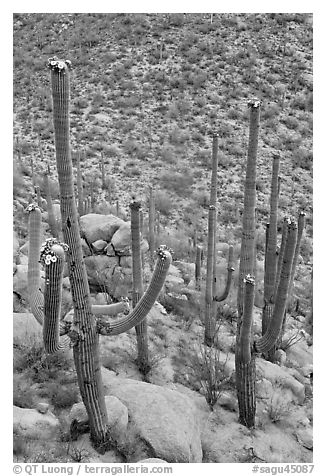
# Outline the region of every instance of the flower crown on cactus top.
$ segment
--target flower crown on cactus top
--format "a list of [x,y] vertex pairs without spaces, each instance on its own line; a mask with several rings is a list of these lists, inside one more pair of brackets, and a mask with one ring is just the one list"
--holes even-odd
[[67,251],[69,248],[67,244],[59,242],[57,239],[53,238],[48,238],[42,246],[40,252],[40,262],[44,265],[49,265],[52,263],[50,262],[55,262],[58,260],[58,256],[56,252],[52,249],[54,245],[56,245],[61,246],[64,251]]
[[167,252],[171,254],[173,253],[172,249],[169,248],[165,245],[161,245],[156,251],[157,256],[164,260],[167,256]]
[[48,59],[48,63],[47,66],[52,70],[54,70],[58,72],[62,72],[64,73],[66,69],[71,69],[71,61],[69,60],[60,60],[55,56],[53,57]]
[[39,209],[39,207],[36,203],[32,203],[30,204],[26,207],[25,211],[29,213],[35,210],[35,209]]

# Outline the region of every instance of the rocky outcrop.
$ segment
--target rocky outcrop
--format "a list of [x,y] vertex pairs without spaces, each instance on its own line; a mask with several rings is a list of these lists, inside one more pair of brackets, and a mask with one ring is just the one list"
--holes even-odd
[[26,438],[29,438],[43,440],[53,440],[56,431],[59,427],[59,421],[49,410],[45,415],[34,409],[21,408],[14,405],[13,410],[13,424],[14,432]]
[[128,408],[129,420],[128,431],[133,432],[136,441],[130,442],[131,447],[137,445],[137,440],[146,448],[147,456],[159,458],[171,463],[202,462],[202,453],[200,433],[200,427],[195,406],[190,398],[176,391],[155,385],[129,379],[122,379],[113,375],[105,369],[102,369],[103,382],[107,393],[116,397]]
[[[126,406],[117,398],[113,396],[106,396],[105,399],[107,413],[110,431],[110,437],[114,441],[118,442],[122,441],[125,436],[128,424],[128,410]],[[80,424],[84,424],[88,422],[88,418],[86,410],[84,404],[81,402],[73,405],[70,412],[69,417],[70,422],[76,420]]]

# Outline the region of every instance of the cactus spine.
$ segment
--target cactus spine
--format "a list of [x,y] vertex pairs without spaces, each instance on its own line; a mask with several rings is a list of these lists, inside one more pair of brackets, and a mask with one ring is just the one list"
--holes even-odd
[[140,323],[146,316],[162,288],[171,260],[171,255],[165,250],[161,250],[151,282],[146,292],[130,315],[112,324],[103,324],[92,315],[89,297],[89,289],[82,251],[73,185],[73,178],[69,139],[69,70],[70,62],[61,61],[56,58],[51,58],[48,63],[51,71],[51,79],[53,103],[53,118],[54,126],[57,170],[59,179],[63,233],[65,241],[69,247],[67,258],[74,310],[73,324],[69,335],[72,340],[75,364],[80,391],[89,419],[91,438],[99,451],[104,451],[108,446],[109,428],[105,404],[99,357],[99,334],[104,329],[108,333],[121,333]]
[[[132,249],[132,263],[133,285],[133,308],[135,308],[138,302],[143,295],[144,291],[143,290],[142,265],[140,241],[141,234],[140,233],[140,214],[141,204],[135,200],[130,203],[131,217],[131,227]],[[146,317],[140,324],[136,326],[137,344],[138,355],[137,360],[138,366],[143,375],[147,374],[149,370],[148,351],[147,322]]]

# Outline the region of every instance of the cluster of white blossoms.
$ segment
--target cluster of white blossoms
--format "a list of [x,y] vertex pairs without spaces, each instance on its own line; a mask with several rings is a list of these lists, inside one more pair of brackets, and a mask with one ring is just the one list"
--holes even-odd
[[38,208],[39,208],[37,204],[36,203],[32,203],[30,204],[26,207],[25,211],[29,213],[30,212]]
[[157,256],[164,260],[167,258],[167,253],[173,254],[171,253],[173,253],[172,249],[169,248],[165,245],[161,245],[156,251]]
[[60,60],[56,57],[53,57],[48,59],[48,67],[51,69],[56,70],[59,72],[64,72],[67,68],[71,68],[71,61],[69,60]]
[[52,249],[53,245],[58,245],[62,247],[65,252],[69,249],[68,245],[64,243],[60,243],[57,239],[52,238],[48,238],[44,244],[42,246],[40,252],[40,262],[45,265],[49,265],[55,262],[59,259],[58,258],[56,254]]

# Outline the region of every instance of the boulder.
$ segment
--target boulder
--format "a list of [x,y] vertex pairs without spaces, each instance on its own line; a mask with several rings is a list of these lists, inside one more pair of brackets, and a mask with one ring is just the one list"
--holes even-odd
[[24,312],[26,313],[13,313],[13,335],[14,339],[20,340],[22,342],[26,343],[30,339],[42,339],[42,327],[36,320],[33,314]]
[[93,243],[99,240],[103,240],[107,242],[110,242],[114,234],[121,226],[125,225],[125,222],[119,218],[113,215],[105,215],[95,214],[91,213],[80,217],[80,226],[81,236],[86,239],[89,243]]
[[[117,398],[113,396],[106,396],[105,401],[110,431],[110,436],[113,440],[117,441],[121,441],[125,434],[127,429],[128,423],[128,410],[126,406]],[[88,418],[86,410],[84,404],[81,402],[73,405],[70,412],[69,417],[70,421],[76,420],[80,423],[84,423],[88,422]]]
[[138,463],[153,463],[158,464],[163,463],[167,463],[167,461],[157,458],[146,458],[148,459],[144,459],[137,462]]
[[[28,264],[20,264],[16,266],[13,278],[13,291],[18,294],[21,298],[27,302],[29,297],[28,288]],[[40,277],[40,287],[43,291],[44,287],[44,271],[40,266],[41,270]]]
[[272,383],[268,380],[266,378],[262,378],[256,382],[256,397],[259,399],[265,400],[269,401],[274,393],[274,389]]
[[222,392],[218,400],[218,405],[232,412],[238,412],[238,402],[237,398],[228,392],[224,391],[225,392]]
[[295,434],[298,441],[301,445],[310,450],[314,449],[313,448],[313,432],[312,428],[308,428],[298,429]]
[[303,339],[287,349],[286,351],[287,359],[295,364],[298,368],[302,368],[313,364],[313,350],[312,346],[308,346],[306,341]]
[[104,250],[108,244],[106,241],[102,240],[98,240],[94,242],[93,241],[92,246],[95,252],[100,252]]
[[298,403],[302,404],[305,398],[305,390],[304,385],[297,380],[285,370],[286,369],[275,364],[265,360],[261,358],[257,358],[256,363],[257,375],[270,381],[272,384],[282,386],[283,388],[291,390],[293,397]]
[[59,421],[50,411],[43,415],[34,409],[21,408],[14,405],[13,410],[13,425],[14,431],[25,438],[30,438],[42,440],[53,440],[55,431],[59,428]]
[[202,452],[200,434],[200,428],[195,406],[190,398],[174,390],[143,382],[116,377],[102,369],[103,382],[107,392],[116,397],[127,406],[129,415],[129,426],[133,428],[140,441],[131,443],[135,446],[142,441],[148,448],[148,456],[160,458],[169,462],[191,462],[202,462]]
[[113,274],[115,267],[117,267],[119,263],[118,257],[112,257],[105,255],[92,255],[94,256],[89,256],[84,259],[85,264],[87,272],[89,283],[95,285],[104,285],[110,287],[110,280]]
[[124,223],[124,225],[119,228],[114,234],[111,240],[111,244],[116,254],[122,256],[131,256],[131,227],[130,223]]

